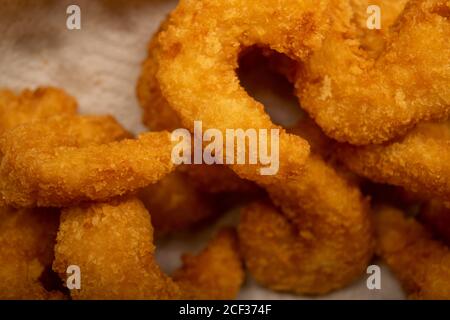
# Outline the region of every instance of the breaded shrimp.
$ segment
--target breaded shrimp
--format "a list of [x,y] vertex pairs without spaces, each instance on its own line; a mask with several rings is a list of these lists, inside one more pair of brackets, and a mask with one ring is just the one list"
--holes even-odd
[[7,205],[27,207],[38,206],[62,206],[73,205],[82,201],[108,199],[146,186],[157,181],[173,170],[174,166],[171,160],[172,143],[168,132],[146,133],[135,140],[131,139],[117,140],[130,136],[112,117],[88,116],[70,116],[68,117],[56,117],[43,121],[21,126],[6,133],[0,139],[0,150],[2,155],[0,169],[0,191],[3,203]]
[[[298,75],[296,87],[302,106],[319,125],[327,135],[339,141],[357,145],[385,142],[402,135],[422,121],[443,120],[450,115],[450,70],[447,65],[450,58],[450,24],[449,19],[450,5],[447,0],[410,0],[392,29],[388,32],[384,48],[375,58],[362,48],[359,32],[352,32],[352,27],[340,29],[333,27],[323,43],[322,47],[307,60]],[[346,4],[346,1],[335,1],[336,5]],[[343,19],[338,15],[339,23]]]
[[[233,233],[228,232],[220,233],[207,248],[196,257],[185,258],[185,263],[181,270],[176,273],[174,279],[163,273],[154,258],[153,231],[147,210],[137,198],[117,199],[109,203],[100,203],[64,209],[61,218],[61,225],[58,233],[53,268],[64,280],[66,267],[73,264],[80,266],[82,277],[80,290],[71,290],[71,297],[77,299],[133,299],[232,298],[236,295],[243,280],[243,272]],[[222,269],[226,266],[227,270]]]
[[[261,284],[275,290],[288,291],[303,294],[322,294],[345,286],[362,274],[373,254],[374,240],[368,202],[361,194],[354,179],[334,163],[330,153],[333,149],[333,144],[308,119],[304,119],[292,132],[299,134],[302,138],[311,140],[313,153],[307,160],[301,177],[289,179],[282,184],[267,185],[266,190],[275,206],[260,201],[244,208],[238,230],[242,251],[246,265],[253,277]],[[328,157],[328,161],[323,160],[321,156]],[[305,134],[301,129],[308,129]]]

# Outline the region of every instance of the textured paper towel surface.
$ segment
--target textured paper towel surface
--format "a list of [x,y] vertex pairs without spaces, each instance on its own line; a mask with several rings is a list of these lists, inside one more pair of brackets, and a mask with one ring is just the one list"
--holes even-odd
[[[145,59],[147,42],[167,13],[176,6],[176,1],[150,0],[133,0],[129,1],[111,0],[70,1],[52,0],[29,1],[17,0],[2,0],[0,4],[0,87],[7,87],[17,90],[44,85],[52,85],[62,87],[78,99],[81,111],[85,113],[112,114],[128,129],[136,133],[146,129],[141,125],[141,115],[135,95],[135,86],[141,63]],[[182,252],[198,250],[218,225],[236,222],[237,214],[229,214],[215,226],[193,235],[181,235],[158,243],[158,259],[166,271],[172,271],[179,263],[179,257]],[[382,267],[382,289],[369,291],[366,286],[366,278],[363,274],[360,280],[347,288],[320,298],[337,299],[400,299],[404,297],[397,283],[387,269]],[[301,297],[288,294],[281,294],[262,289],[249,278],[239,297],[243,299],[296,299]],[[66,30],[66,9],[69,4],[78,4],[81,9],[81,30]]]

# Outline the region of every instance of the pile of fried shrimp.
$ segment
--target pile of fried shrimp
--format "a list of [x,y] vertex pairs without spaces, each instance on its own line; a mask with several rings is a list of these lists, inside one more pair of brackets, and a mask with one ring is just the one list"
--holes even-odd
[[[0,299],[235,299],[249,276],[265,289],[305,296],[318,296],[342,289],[367,276],[367,267],[382,262],[392,271],[409,299],[450,299],[450,27],[450,1],[439,0],[181,0],[149,41],[147,56],[135,88],[148,131],[135,137],[109,115],[79,114],[76,100],[62,88],[43,86],[16,92],[4,87],[0,91]],[[177,164],[171,159],[175,142],[170,132],[180,128],[193,132],[195,122],[200,120],[204,129],[279,129],[279,170],[273,175],[260,174],[260,164],[244,163],[216,164]],[[252,97],[237,74],[262,65],[289,84],[302,115],[288,126],[274,121],[263,104]],[[197,252],[183,254],[181,266],[169,275],[156,261],[156,240],[187,232],[191,235],[212,224],[233,207],[240,213],[236,223],[221,229]],[[381,29],[367,28],[367,9],[371,4],[381,8]],[[71,265],[81,270],[80,286],[71,286]]]

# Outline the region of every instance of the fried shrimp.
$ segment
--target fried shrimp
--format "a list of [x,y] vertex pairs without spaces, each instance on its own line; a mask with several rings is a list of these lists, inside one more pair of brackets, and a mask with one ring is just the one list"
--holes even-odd
[[21,126],[6,133],[0,138],[0,150],[2,155],[0,169],[0,191],[3,204],[22,207],[43,206],[68,206],[82,201],[107,199],[140,188],[157,181],[172,170],[171,154],[172,144],[168,132],[145,133],[135,140],[129,139],[117,140],[130,136],[113,118],[96,116],[71,116],[69,117],[56,117],[43,121]]
[[450,168],[448,164],[450,160],[450,126],[447,121],[443,123],[427,123],[421,124],[404,137],[387,144],[377,145],[371,145],[363,147],[341,146],[338,150],[338,156],[349,169],[358,174],[378,183],[386,183],[402,187],[412,192],[419,192],[435,198],[450,200]]
[[[225,165],[182,165],[177,167],[176,171],[157,183],[146,188],[141,192],[140,197],[152,215],[153,225],[158,235],[184,230],[203,224],[209,220],[220,215],[223,211],[216,203],[218,198],[225,193],[243,193],[247,195],[252,195],[258,192],[256,185],[239,177],[229,168]],[[151,40],[148,50],[148,56],[142,67],[136,90],[139,102],[143,112],[143,122],[151,130],[167,130],[171,131],[183,127],[180,119],[162,94],[156,75],[159,67],[156,57],[160,49],[158,42],[158,35],[167,25],[167,20],[162,23],[159,31]]]
[[374,58],[362,49],[358,34],[347,28],[339,29],[333,28],[324,41],[323,46],[308,59],[298,73],[296,88],[303,107],[325,132],[329,136],[339,141],[359,145],[384,142],[403,134],[421,121],[434,120],[442,120],[448,117],[450,112],[450,70],[448,66],[450,55],[450,24],[449,20],[450,6],[447,0],[411,0],[393,27],[387,34],[384,49]]
[[176,272],[173,279],[163,273],[154,258],[153,231],[148,212],[137,198],[116,199],[109,203],[100,203],[64,209],[62,213],[60,229],[58,233],[53,268],[64,280],[66,275],[65,271],[68,265],[77,264],[83,271],[83,284],[80,290],[71,290],[71,296],[75,299],[150,299],[235,298],[243,280],[243,272],[237,248],[235,237],[231,231],[222,231],[198,256],[185,256],[183,268]]
[[326,12],[328,8],[328,1],[259,0],[245,1],[202,1],[183,0],[171,14],[165,30],[158,36],[161,49],[156,58],[159,66],[157,76],[162,94],[181,119],[183,126],[192,130],[196,120],[202,121],[205,129],[213,128],[223,132],[227,129],[280,129],[280,169],[277,175],[260,177],[258,165],[240,165],[231,167],[239,176],[253,181],[281,179],[298,173],[308,154],[308,144],[298,137],[287,134],[283,129],[273,124],[264,110],[263,106],[248,95],[240,84],[235,71],[237,67],[239,54],[243,48],[255,45],[267,46],[296,60],[304,59],[315,49],[319,48],[328,25]]
[[387,207],[382,207],[377,210],[376,216],[377,238],[378,236],[377,252],[380,257],[385,261],[399,279],[411,299],[450,299],[450,250],[446,245],[434,239],[430,233],[414,219],[405,217],[401,212],[395,209]]
[[270,187],[266,189],[273,202],[279,209],[270,204],[257,202],[245,208],[242,213],[238,230],[243,257],[247,267],[254,278],[263,285],[275,290],[307,294],[321,294],[345,286],[362,274],[373,254],[374,240],[368,204],[353,181],[333,164],[323,161],[322,156],[332,161],[333,143],[306,117],[292,131],[308,140],[314,153],[307,159],[302,176],[297,179],[288,180],[283,185]]
[[372,256],[373,240],[370,218],[368,214],[368,206],[356,187],[351,185],[320,159],[312,156],[306,163],[303,178],[288,181],[285,185],[268,190],[273,202],[281,209],[281,213],[271,205],[256,203],[244,209],[239,227],[240,242],[246,266],[258,282],[274,290],[311,294],[319,294],[343,287],[361,275]]
[[52,299],[63,298],[62,293],[55,291],[48,291],[41,280],[44,273],[45,269],[51,267],[53,256],[53,249],[55,241],[59,218],[58,212],[46,209],[16,209],[4,207],[0,209],[0,262],[1,266],[0,271],[0,299]]

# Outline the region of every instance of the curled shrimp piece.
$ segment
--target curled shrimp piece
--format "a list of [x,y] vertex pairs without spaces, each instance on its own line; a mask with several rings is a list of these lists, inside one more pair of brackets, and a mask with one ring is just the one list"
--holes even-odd
[[354,180],[334,162],[333,153],[336,147],[336,143],[324,135],[311,119],[305,117],[289,132],[309,141],[313,154],[308,157],[301,176],[289,178],[281,184],[264,185],[275,206],[264,202],[257,202],[245,208],[242,212],[238,230],[241,248],[245,263],[251,275],[261,284],[274,290],[294,292],[301,294],[321,294],[346,286],[363,273],[373,254],[374,240],[368,204],[359,191]]
[[107,199],[140,188],[157,181],[173,169],[171,158],[172,143],[168,132],[145,133],[135,140],[127,139],[116,141],[130,136],[112,117],[92,116],[69,116],[67,117],[58,117],[18,127],[5,133],[0,139],[1,162],[0,167],[0,186],[1,199],[4,204],[21,207],[44,206],[68,206],[82,201]]
[[[243,210],[239,227],[240,241],[245,263],[251,274],[259,283],[273,290],[292,292],[299,294],[323,294],[346,286],[362,274],[371,258],[372,252],[372,246],[371,239],[366,239],[360,244],[345,244],[339,239],[333,246],[329,239],[323,240],[304,230],[300,230],[272,205],[261,203],[254,203]],[[347,249],[357,249],[356,253]],[[371,238],[370,234],[365,238]]]
[[450,168],[448,164],[450,160],[450,126],[448,122],[441,123],[426,123],[418,125],[415,129],[402,138],[396,140],[386,144],[355,147],[347,145],[341,146],[338,150],[338,157],[350,170],[375,182],[384,183],[400,186],[411,192],[422,193],[434,198],[438,198],[446,201],[450,200]]
[[192,130],[194,126],[194,121],[201,121],[205,129],[217,129],[223,133],[228,129],[279,129],[280,168],[277,175],[260,177],[258,165],[235,165],[230,167],[241,177],[258,183],[263,180],[277,182],[282,179],[299,173],[309,151],[308,144],[301,138],[288,134],[281,128],[272,123],[269,116],[265,113],[263,105],[251,98],[240,84],[235,71],[237,67],[239,54],[243,49],[254,45],[267,46],[296,60],[303,60],[314,50],[319,48],[328,26],[327,12],[329,1],[258,0],[246,1],[202,1],[183,0],[170,16],[168,23],[158,37],[160,51],[156,56],[158,66],[157,78],[162,93],[185,127]]
[[55,242],[59,219],[59,214],[57,210],[41,209],[17,209],[4,207],[0,209],[0,262],[1,266],[0,273],[0,299],[60,299],[64,297],[62,293],[58,291],[47,290],[43,278],[46,270],[51,266],[53,258],[53,249]]
[[[152,214],[152,222],[158,236],[198,226],[220,215],[224,210],[216,203],[219,197],[233,193],[248,196],[256,194],[258,190],[255,184],[240,178],[226,165],[180,165],[174,172],[158,182],[145,188],[140,194],[140,198],[144,203],[146,207]],[[183,127],[181,121],[161,92],[159,83],[156,77],[159,66],[156,57],[160,49],[158,38],[159,33],[165,29],[167,25],[167,20],[162,23],[159,31],[151,39],[148,50],[148,56],[143,64],[136,90],[139,102],[143,112],[143,122],[151,130],[174,130]]]
[[358,33],[352,35],[351,28],[331,29],[320,50],[316,51],[305,63],[298,75],[296,88],[303,107],[325,132],[329,136],[339,141],[357,145],[386,142],[405,133],[421,121],[446,119],[450,112],[450,71],[447,63],[450,57],[450,24],[449,20],[450,6],[447,0],[410,0],[387,36],[383,50],[374,58],[362,49]]
[[450,250],[445,244],[437,240],[421,225],[413,218],[408,218],[399,210],[389,207],[381,207],[376,210],[377,254],[384,260],[400,281],[408,295],[412,299],[450,299]]
[[[243,209],[238,230],[244,261],[251,274],[259,283],[274,290],[294,292],[301,294],[321,294],[346,286],[363,273],[372,256],[374,247],[374,239],[368,203],[361,194],[358,188],[349,177],[324,160],[317,154],[311,154],[307,160],[301,177],[291,179],[280,185],[269,185],[265,188],[275,206],[262,202],[257,202]],[[321,137],[310,121],[306,120],[292,131],[301,134],[301,128],[308,128],[308,132],[302,138],[312,139],[312,150],[325,156],[330,153],[326,148],[332,144],[326,137]]]
[[162,272],[154,257],[153,232],[148,211],[137,198],[130,197],[112,201],[108,203],[100,203],[64,209],[61,218],[61,223],[57,238],[53,268],[65,280],[67,266],[74,264],[79,266],[83,277],[80,290],[71,290],[71,296],[75,299],[153,299],[234,298],[243,282],[243,272],[235,236],[232,231],[223,231],[214,238],[207,248],[197,255],[184,257],[184,265],[172,278]]
[[[165,31],[168,25],[167,18],[161,25],[159,31],[152,37],[148,49],[148,57],[142,65],[141,73],[137,85],[136,90],[139,102],[143,112],[143,123],[151,130],[166,130],[171,131],[183,127],[181,120],[165,98],[161,91],[159,82],[156,76],[159,69],[159,64],[157,58],[161,48],[158,42],[158,37],[161,32]],[[193,189],[198,189],[200,193],[206,193],[206,198],[210,192],[212,198],[216,193],[235,192],[250,194],[257,192],[256,186],[248,181],[241,179],[229,168],[225,165],[182,165],[177,168],[177,171],[183,171],[178,176],[186,176],[185,181],[179,178],[181,184],[187,185],[191,184]]]

